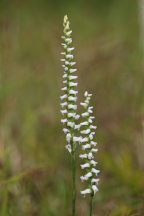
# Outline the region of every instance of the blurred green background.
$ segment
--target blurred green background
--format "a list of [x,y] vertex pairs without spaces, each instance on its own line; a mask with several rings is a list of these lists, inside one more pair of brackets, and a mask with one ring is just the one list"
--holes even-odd
[[[68,14],[73,32],[73,44],[76,48],[74,52],[78,70],[79,81],[79,103],[83,98],[83,92],[87,90],[94,95],[91,103],[94,107],[95,123],[98,127],[95,139],[99,144],[99,152],[95,158],[99,162],[98,167],[101,171],[99,190],[94,199],[94,216],[144,216],[144,102],[143,98],[144,84],[142,45],[140,40],[142,30],[138,0],[75,0],[71,1],[65,0],[22,0],[0,0],[0,6],[0,216],[71,216],[71,161],[70,156],[65,148],[65,137],[62,132],[59,98],[61,91],[63,70],[60,62],[61,42],[63,15]],[[79,166],[81,161],[77,161],[77,215],[81,216],[88,215],[88,198],[83,198],[79,192],[85,186],[78,180],[81,173]]]

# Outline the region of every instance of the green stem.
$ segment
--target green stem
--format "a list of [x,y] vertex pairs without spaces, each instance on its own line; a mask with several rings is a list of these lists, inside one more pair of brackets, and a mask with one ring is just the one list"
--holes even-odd
[[90,200],[90,216],[92,216],[93,206],[93,195],[91,195]]
[[75,179],[76,175],[76,170],[75,155],[75,151],[73,151],[72,154],[72,174],[73,184],[72,199],[72,216],[75,216],[75,210],[76,196],[76,180],[75,182],[76,178]]

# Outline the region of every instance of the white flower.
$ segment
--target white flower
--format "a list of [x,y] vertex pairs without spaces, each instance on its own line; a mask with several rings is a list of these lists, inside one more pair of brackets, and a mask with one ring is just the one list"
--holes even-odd
[[71,82],[69,84],[70,87],[74,87],[77,86],[77,83]]
[[81,131],[82,134],[89,134],[90,133],[90,129],[85,130]]
[[85,163],[85,164],[80,165],[82,169],[84,169],[90,167],[90,164],[89,163]]
[[93,160],[91,160],[90,163],[94,166],[98,165],[96,164],[98,163]]
[[90,129],[96,129],[98,127],[91,125],[90,124]]
[[79,157],[83,159],[86,159],[87,158],[87,154],[80,154]]
[[94,194],[98,191],[98,189],[96,185],[92,185],[92,187]]
[[67,119],[61,119],[62,124],[63,123],[66,123],[67,121]]
[[[75,129],[78,130],[80,129],[80,124],[76,125],[75,124]],[[81,139],[82,141],[82,138]]]
[[[70,73],[73,73],[77,71],[77,69],[70,69]],[[71,66],[73,66],[72,64]]]
[[69,63],[71,67],[72,66],[73,66],[77,63],[75,62],[71,62]]
[[68,99],[68,101],[72,101],[76,102],[77,98],[78,97],[69,96]]
[[67,113],[67,112],[66,108],[65,110],[61,110],[61,112],[63,115]]
[[73,59],[74,56],[70,54],[67,54],[66,57],[67,58]]
[[63,128],[63,131],[65,134],[69,132],[69,130],[67,128]]
[[100,171],[95,169],[96,168],[92,168],[92,170],[91,171],[97,175]]
[[59,104],[63,107],[62,108],[67,105],[67,102],[66,102]]
[[72,128],[74,128],[75,123],[73,122],[67,122],[67,125]]
[[87,126],[88,124],[88,122],[86,121],[79,124],[82,126]]
[[65,94],[59,98],[62,100],[67,98],[67,94]]
[[90,181],[93,183],[94,183],[98,184],[99,180],[100,179],[94,179],[94,178]]
[[86,189],[82,191],[79,192],[83,195],[92,193],[91,192],[91,190],[90,189]]
[[76,110],[77,109],[77,105],[69,104],[68,105],[68,109],[71,109]]
[[71,94],[75,95],[79,92],[71,89],[69,92]]
[[88,142],[88,138],[86,137],[84,138],[82,138],[81,142],[83,143],[84,142]]
[[62,90],[66,91],[67,89],[67,87],[65,87],[60,90]]
[[74,135],[73,140],[75,142],[80,142],[81,141],[81,137],[75,137]]
[[82,149],[84,150],[90,148],[92,146],[89,144],[85,144],[87,145],[82,145]]
[[68,143],[70,143],[71,137],[72,137],[70,133],[69,132],[66,136],[66,139]]
[[77,76],[71,76],[73,75],[69,76],[69,79],[72,80],[77,79],[79,77]]
[[69,118],[77,116],[76,115],[76,113],[73,113],[69,112],[68,115]]
[[[67,48],[67,51],[70,52],[74,50],[74,47],[70,48]],[[71,30],[70,32],[72,32]],[[69,35],[69,34],[68,33],[68,35]]]
[[69,152],[70,154],[72,152],[71,145],[69,144],[68,143],[65,147]]
[[94,158],[93,154],[90,152],[88,154],[88,159],[90,160]]
[[97,142],[91,141],[90,143],[94,146],[98,145],[97,144]]
[[97,149],[92,148],[91,151],[92,152],[97,152],[99,150]]
[[84,112],[86,113],[82,113],[82,117],[86,117],[90,115],[89,114],[88,112]]
[[84,177],[87,179],[91,177],[92,177],[92,173],[90,172],[88,172]]

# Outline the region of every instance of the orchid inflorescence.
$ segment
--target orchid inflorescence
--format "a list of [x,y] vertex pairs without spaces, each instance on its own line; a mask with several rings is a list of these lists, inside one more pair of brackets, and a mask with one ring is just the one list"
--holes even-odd
[[79,137],[74,136],[75,130],[79,130],[80,125],[75,123],[75,122],[80,116],[76,113],[77,107],[76,103],[77,99],[77,95],[78,91],[75,90],[75,86],[76,87],[78,83],[74,81],[78,78],[74,75],[72,74],[78,70],[73,68],[73,66],[77,63],[72,61],[74,57],[72,54],[73,49],[74,51],[74,47],[71,47],[72,40],[71,36],[72,30],[70,30],[70,23],[69,23],[67,15],[64,18],[64,24],[63,22],[64,28],[64,36],[61,38],[65,41],[62,44],[64,48],[64,52],[60,53],[65,57],[60,60],[65,63],[62,65],[64,69],[64,73],[63,75],[65,87],[62,88],[62,91],[64,91],[64,94],[59,98],[63,101],[61,104],[62,109],[61,112],[65,118],[64,117],[61,121],[64,125],[65,123],[65,128],[63,128],[63,130],[66,135],[67,144],[66,147],[70,153],[75,149],[76,145],[76,143],[80,141]]
[[[66,136],[66,148],[71,155],[72,161],[72,170],[73,184],[72,207],[72,216],[75,216],[76,187],[75,175],[76,171],[75,154],[78,144],[82,144],[82,149],[83,153],[78,156],[85,162],[79,166],[86,171],[85,175],[80,177],[81,180],[88,183],[87,189],[81,191],[81,195],[91,194],[90,211],[90,216],[92,215],[92,201],[93,197],[98,190],[97,185],[99,180],[96,176],[100,171],[96,169],[97,162],[95,162],[93,153],[97,152],[98,150],[96,147],[97,143],[93,141],[93,137],[95,133],[93,130],[95,130],[97,126],[93,126],[93,122],[94,116],[92,116],[93,111],[93,107],[89,105],[91,96],[87,91],[83,94],[85,99],[83,103],[79,103],[84,107],[84,111],[81,115],[82,121],[76,124],[77,120],[81,117],[77,113],[77,106],[76,104],[78,91],[75,90],[78,84],[75,80],[79,77],[72,75],[78,70],[72,67],[77,63],[73,61],[74,56],[73,56],[72,52],[75,48],[71,46],[72,40],[71,36],[72,32],[70,28],[70,24],[67,15],[64,18],[64,24],[63,22],[64,29],[62,38],[64,41],[62,45],[65,51],[60,53],[64,56],[61,60],[63,63],[62,67],[64,68],[63,80],[64,86],[61,90],[65,93],[59,98],[62,100],[61,104],[61,112],[63,116],[61,122],[65,125],[63,131]],[[81,134],[82,135],[76,136],[79,129]]]
[[79,157],[85,161],[85,163],[81,165],[81,168],[86,170],[86,174],[85,175],[80,177],[81,180],[84,181],[88,181],[88,188],[80,192],[84,195],[88,193],[94,195],[98,190],[97,186],[96,185],[98,184],[99,180],[98,178],[95,178],[99,172],[100,171],[94,168],[97,164],[94,160],[93,152],[94,153],[98,151],[98,149],[94,147],[98,144],[92,140],[95,133],[93,130],[97,129],[95,128],[97,127],[92,125],[94,117],[94,116],[90,115],[94,112],[92,111],[93,107],[91,106],[89,106],[90,98],[92,95],[93,94],[88,94],[87,90],[84,94],[85,99],[83,103],[80,104],[84,107],[84,113],[81,114],[82,118],[83,116],[84,121],[80,123],[81,127],[81,134],[85,136],[81,141],[81,142],[85,144],[82,145],[82,150],[85,152],[79,156]]

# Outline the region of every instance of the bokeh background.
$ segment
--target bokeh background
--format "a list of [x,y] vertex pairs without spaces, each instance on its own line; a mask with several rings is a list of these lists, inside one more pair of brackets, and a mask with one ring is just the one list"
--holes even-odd
[[[78,70],[79,81],[79,103],[83,98],[83,92],[87,90],[94,95],[91,103],[94,107],[95,123],[98,127],[95,139],[99,144],[99,151],[95,158],[99,162],[98,167],[101,171],[99,190],[94,199],[94,216],[144,216],[144,104],[143,95],[144,91],[143,54],[143,22],[139,2],[135,0],[72,0],[29,0],[0,0],[0,6],[0,216],[71,216],[71,189],[72,185],[71,170],[71,161],[69,153],[65,149],[65,137],[62,132],[59,98],[61,91],[63,70],[60,62],[61,42],[63,15],[68,14],[73,32],[73,44],[76,48],[74,52]],[[79,192],[85,186],[78,180],[81,173],[79,166],[81,161],[77,160],[77,215],[81,216],[88,215],[88,198],[83,198]]]

